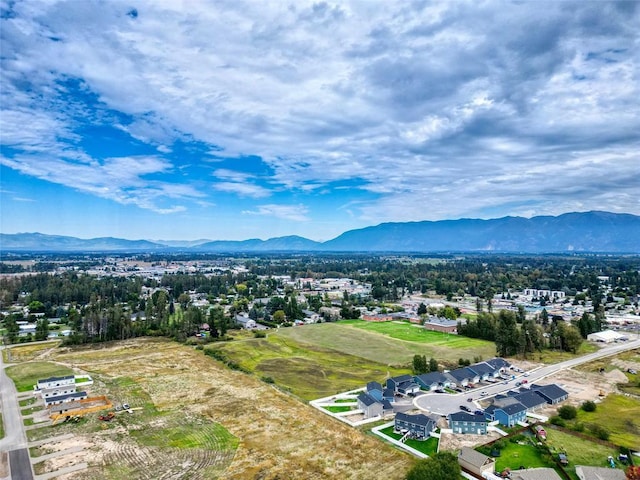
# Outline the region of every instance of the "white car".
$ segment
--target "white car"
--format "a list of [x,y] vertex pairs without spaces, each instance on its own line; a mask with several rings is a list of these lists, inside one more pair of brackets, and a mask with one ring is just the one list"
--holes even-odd
[[487,396],[489,394],[485,391],[484,391],[479,395],[483,396]]

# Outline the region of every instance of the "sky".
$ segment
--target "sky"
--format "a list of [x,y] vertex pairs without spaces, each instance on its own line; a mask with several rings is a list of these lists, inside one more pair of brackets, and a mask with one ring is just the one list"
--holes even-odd
[[324,242],[348,230],[386,222],[549,215],[594,210],[640,214],[640,2],[574,1],[457,1],[361,0],[356,2],[145,0],[0,1],[0,233],[36,232],[90,238],[105,236],[158,240],[236,240],[297,235]]

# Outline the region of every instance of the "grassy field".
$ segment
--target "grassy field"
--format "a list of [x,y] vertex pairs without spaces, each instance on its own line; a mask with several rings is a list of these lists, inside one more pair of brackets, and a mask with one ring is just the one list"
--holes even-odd
[[495,356],[495,345],[490,342],[429,331],[414,327],[407,323],[374,323],[357,320],[350,320],[334,323],[326,323],[278,330],[278,335],[325,348],[329,348],[342,352],[385,364],[399,366],[409,366],[415,354],[424,355],[428,358],[433,357],[443,362],[456,363],[460,357],[472,359],[477,356],[488,358]]
[[601,445],[597,443],[588,441],[576,436],[563,432],[552,429],[547,429],[547,444],[552,452],[566,452],[569,462],[569,466],[564,468],[575,480],[579,480],[574,470],[576,465],[582,465],[608,467],[607,457],[610,455],[616,458],[619,452],[616,449]]
[[26,362],[6,368],[7,375],[13,380],[18,392],[22,392],[32,390],[38,379],[42,379],[54,376],[64,376],[73,374],[73,370],[67,367],[48,362]]
[[400,369],[386,366],[371,360],[299,341],[287,334],[296,330],[304,330],[309,326],[284,329],[277,333],[270,333],[268,337],[263,339],[250,338],[228,342],[210,344],[205,349],[214,349],[224,353],[226,357],[248,371],[255,373],[259,377],[271,377],[278,386],[284,388],[304,400],[310,400],[362,387],[368,382],[373,380],[381,382],[388,376],[410,373],[408,369]]
[[597,351],[598,347],[591,343],[583,342],[579,348],[576,354],[570,353],[570,352],[551,350],[544,350],[543,352],[534,354],[534,360],[549,364],[554,364],[575,358],[576,356],[580,356]]
[[[438,439],[431,436],[428,440],[424,441],[420,441],[413,439],[408,439],[404,442],[406,445],[415,449],[430,456],[436,453],[438,448]],[[381,434],[382,433],[393,439],[398,440],[402,439],[402,435],[393,432],[395,427],[391,426],[381,430]]]
[[585,425],[593,423],[605,427],[611,434],[609,441],[618,445],[636,449],[640,446],[640,401],[631,397],[613,394],[607,396],[602,402],[598,404],[595,412],[585,412],[580,409],[578,411],[577,421],[585,424]]
[[[98,480],[172,478],[206,479],[213,478],[263,479],[304,478],[312,479],[365,478],[372,470],[391,480],[401,480],[412,463],[411,458],[356,429],[351,428],[298,401],[252,375],[230,370],[196,349],[160,339],[138,339],[90,348],[59,349],[51,354],[54,359],[91,374],[95,382],[94,389],[109,396],[116,403],[126,401],[137,410],[132,414],[118,413],[112,423],[99,422],[93,415],[78,424],[67,424],[28,431],[29,438],[42,438],[73,432],[78,440],[89,444],[85,451],[74,455],[74,461],[87,461],[91,467],[67,479]],[[337,354],[339,368],[346,368],[347,359],[335,352],[312,349],[311,357],[295,342],[277,338],[271,345],[275,359],[284,351],[311,359],[315,368]],[[256,346],[253,340],[249,339],[227,343],[243,345],[238,354],[249,352]],[[253,355],[247,364],[259,369],[263,355]],[[310,382],[323,374],[317,371],[307,377]],[[38,465],[38,471],[47,471],[48,465]],[[387,367],[378,366],[383,376]],[[350,367],[356,372],[360,364]]]

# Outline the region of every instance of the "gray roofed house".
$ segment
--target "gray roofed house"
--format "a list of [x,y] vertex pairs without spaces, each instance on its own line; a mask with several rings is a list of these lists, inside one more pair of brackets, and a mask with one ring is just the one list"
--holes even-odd
[[386,382],[386,387],[395,391],[393,392],[405,395],[413,394],[420,391],[420,388],[418,384],[414,382],[412,375],[400,375],[400,376],[388,378]]
[[424,388],[432,390],[440,388],[444,388],[450,385],[450,381],[448,377],[443,374],[439,372],[430,372],[413,377],[415,382]]
[[419,440],[425,440],[430,437],[430,433],[434,431],[436,427],[436,421],[433,419],[423,414],[410,415],[403,413],[397,413],[394,422],[394,431],[404,434],[411,432],[410,436]]
[[496,357],[494,358],[486,361],[486,363],[498,370],[505,369],[507,369],[510,365],[511,364],[502,358]]
[[457,384],[465,386],[469,383],[473,383],[478,382],[480,378],[479,375],[468,367],[463,367],[447,372],[447,374],[454,378]]
[[550,468],[530,468],[532,469],[518,470],[511,470],[511,480],[563,480],[554,469]]
[[452,429],[453,433],[474,434],[483,435],[487,433],[487,421],[484,415],[477,415],[464,412],[455,412],[448,415],[449,427]]
[[512,397],[514,399],[522,404],[526,407],[528,411],[534,411],[543,406],[547,405],[547,400],[536,392],[532,391],[528,392],[520,393]]
[[489,378],[499,375],[499,371],[489,364],[485,362],[481,362],[479,363],[473,364],[468,367],[473,371],[480,376],[482,380]]
[[531,385],[530,389],[535,392],[544,397],[547,402],[548,403],[553,405],[561,402],[567,399],[569,394],[563,389],[555,384],[550,384],[548,385]]
[[583,466],[576,466],[575,468],[576,474],[580,480],[626,480],[626,476],[623,470],[603,467]]
[[362,392],[357,398],[358,409],[362,410],[364,418],[371,418],[383,415],[383,407],[382,403],[377,401],[374,397],[366,393]]
[[395,393],[393,389],[391,389],[387,388],[383,390],[382,396],[383,400],[386,400],[390,402],[394,402],[395,400]]
[[487,456],[469,447],[463,447],[458,455],[458,463],[463,469],[481,477],[483,477],[483,473],[488,472],[493,472],[495,468],[495,459]]
[[79,400],[86,399],[87,397],[87,393],[83,391],[81,392],[76,392],[57,396],[53,396],[44,398],[45,407],[48,407],[54,405],[71,402]]

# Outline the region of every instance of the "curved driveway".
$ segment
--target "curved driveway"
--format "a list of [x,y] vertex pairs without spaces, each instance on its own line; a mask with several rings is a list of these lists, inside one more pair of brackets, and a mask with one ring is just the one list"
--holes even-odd
[[[473,410],[477,408],[476,401],[506,392],[516,387],[515,383],[522,380],[523,374],[518,374],[517,378],[508,381],[488,385],[472,390],[454,395],[448,394],[427,393],[416,397],[413,402],[415,407],[426,412],[444,416],[459,411],[461,405],[467,405]],[[640,340],[636,340],[603,348],[595,352],[559,363],[538,368],[527,373],[528,382],[533,383],[562,370],[605,357],[615,355],[621,352],[633,349],[640,348]],[[468,402],[467,398],[472,398],[474,402]],[[487,392],[483,397],[481,392]]]

